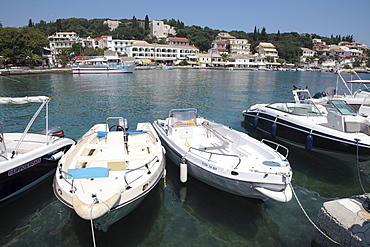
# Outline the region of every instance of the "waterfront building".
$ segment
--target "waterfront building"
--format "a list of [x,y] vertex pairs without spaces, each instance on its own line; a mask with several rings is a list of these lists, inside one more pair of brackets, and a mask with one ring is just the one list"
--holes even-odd
[[223,67],[227,64],[226,63],[219,54],[201,54],[199,53],[195,55],[197,59],[197,64],[201,67]]
[[250,54],[230,54],[228,58],[230,60],[227,62],[227,66],[241,69],[256,68],[258,67],[256,62],[255,60],[255,56]]
[[233,39],[237,38],[235,36],[231,36],[229,33],[225,32],[220,32],[215,38],[216,41],[223,41],[227,42],[229,39]]
[[109,50],[115,51],[122,54],[123,55],[127,55],[126,48],[126,47],[142,41],[136,40],[127,40],[113,39],[111,42],[111,49]]
[[221,55],[224,54],[228,54],[228,50],[226,48],[226,41],[222,41],[214,40],[211,45],[211,47],[208,51],[209,54],[217,54]]
[[229,49],[231,54],[249,54],[250,52],[250,44],[249,44],[247,39],[238,39],[234,38],[236,39],[228,39],[228,41]]
[[77,42],[79,39],[78,35],[74,32],[57,32],[53,34],[49,36],[48,35],[49,44],[52,55],[56,55],[60,53],[61,51],[62,50],[66,48],[72,48],[72,44]]
[[270,57],[272,58],[274,62],[275,62],[278,57],[278,52],[273,44],[271,43],[264,42],[260,42],[258,46],[257,45],[256,50],[259,55],[259,57],[266,57],[264,58]]
[[308,57],[315,57],[315,56],[317,52],[312,50],[308,48],[301,48],[302,52],[302,55],[300,57],[300,62],[301,62],[305,63]]
[[174,28],[169,25],[166,24],[165,25],[163,21],[160,21],[152,20],[149,25],[150,27],[150,35],[154,38],[161,39],[166,38],[170,35],[176,36],[176,32]]
[[186,59],[187,56],[191,56],[195,55],[199,53],[199,49],[194,46],[190,45],[176,45],[154,44],[156,43],[150,44],[144,41],[140,41],[142,42],[137,42],[133,44],[126,47],[126,53],[129,57],[133,57],[138,60],[147,61],[162,63],[175,63]]
[[179,37],[168,37],[166,40],[169,45],[185,45],[189,46],[189,40],[187,38]]

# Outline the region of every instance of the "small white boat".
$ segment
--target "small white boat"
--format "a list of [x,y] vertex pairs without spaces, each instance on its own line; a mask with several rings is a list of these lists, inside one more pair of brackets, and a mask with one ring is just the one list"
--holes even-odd
[[156,133],[150,123],[138,123],[136,130],[127,130],[127,120],[120,117],[109,117],[104,124],[96,124],[62,157],[58,165],[53,184],[54,193],[60,201],[75,211],[84,220],[98,220],[111,211],[120,209],[120,216],[124,217],[137,207],[145,197],[158,183],[164,174],[165,168],[164,150]]
[[[292,172],[290,165],[287,159],[288,151],[285,147],[266,140],[259,141],[242,132],[237,131],[218,123],[199,117],[195,108],[188,109],[177,109],[171,110],[167,119],[155,121],[153,125],[161,139],[166,149],[166,154],[176,165],[180,166],[180,178],[181,182],[186,182],[188,174],[207,184],[224,191],[240,196],[265,200],[272,199],[281,202],[287,202],[291,200],[292,196],[291,184]],[[269,142],[275,149],[270,148],[265,142]],[[279,154],[278,150],[284,150],[285,155]]]
[[168,65],[163,65],[162,68],[162,70],[173,70],[174,68],[174,66],[170,64],[166,64]]
[[106,74],[129,73],[133,73],[136,67],[134,60],[125,60],[121,58],[116,55],[106,55],[106,56],[89,59],[85,59],[85,57],[80,57],[72,66],[72,74]]
[[[39,103],[41,104],[30,121],[22,133],[4,133],[4,124],[0,120],[0,202],[6,200],[23,192],[50,176],[54,173],[59,159],[68,149],[74,142],[72,139],[64,138],[64,131],[59,127],[53,127],[49,128],[48,105],[50,98],[45,96],[36,96],[32,97],[8,98],[9,97],[0,98],[0,104],[12,104]],[[34,122],[43,110],[45,110],[45,129],[40,133],[30,133],[30,129]],[[17,124],[20,120],[15,119]]]

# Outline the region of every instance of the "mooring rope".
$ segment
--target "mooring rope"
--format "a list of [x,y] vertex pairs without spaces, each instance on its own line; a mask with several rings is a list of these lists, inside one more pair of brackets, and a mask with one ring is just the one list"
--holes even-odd
[[363,186],[360,174],[360,170],[359,157],[359,153],[358,148],[359,150],[359,146],[358,144],[360,140],[356,138],[355,140],[356,142],[356,160],[357,168],[358,178],[361,188],[364,194],[365,193],[366,195],[366,192]]
[[319,228],[311,219],[308,215],[307,213],[300,202],[297,196],[291,183],[288,184],[290,185],[294,196],[301,209],[305,215],[306,217],[309,221],[321,234],[334,243],[338,245],[340,245],[341,244],[331,238],[320,229]]
[[90,219],[91,227],[92,235],[93,243],[94,247],[96,247],[95,238],[94,229],[92,215],[92,211],[93,207],[97,200],[97,198],[95,197],[91,205],[90,215]]

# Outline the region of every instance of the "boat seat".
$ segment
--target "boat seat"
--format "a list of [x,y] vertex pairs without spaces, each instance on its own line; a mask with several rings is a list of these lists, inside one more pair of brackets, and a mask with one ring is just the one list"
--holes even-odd
[[[108,148],[108,145],[105,143],[100,143],[96,144],[86,144],[86,149],[90,149],[88,150],[95,149],[104,149]],[[131,147],[150,147],[152,144],[148,142],[144,143],[128,143],[128,146]]]
[[144,155],[142,154],[138,154],[140,155],[125,155],[122,157],[113,158],[108,156],[109,157],[105,156],[81,156],[77,157],[77,161],[80,162],[100,162],[104,161],[109,162],[118,162],[136,160],[148,160],[152,158],[153,156],[148,154]]
[[68,169],[68,174],[72,175],[74,179],[79,179],[86,178],[84,179],[95,178],[108,177],[109,171],[109,169],[108,168],[100,167],[93,167],[89,168],[82,168],[72,169]]
[[113,132],[108,132],[107,137],[107,151],[109,159],[113,158],[114,159],[118,159],[123,158],[123,157],[125,154],[125,148],[123,132],[119,131],[111,131]]
[[86,149],[90,150],[93,149],[103,149],[108,147],[108,145],[107,144],[102,142],[103,143],[91,144],[87,144],[85,145]]

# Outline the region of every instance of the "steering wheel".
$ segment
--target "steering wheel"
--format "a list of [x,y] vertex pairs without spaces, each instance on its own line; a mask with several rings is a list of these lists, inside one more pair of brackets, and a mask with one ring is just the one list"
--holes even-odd
[[114,125],[110,127],[109,130],[110,131],[115,127],[116,128],[115,131],[124,131],[124,128],[122,126],[118,125]]

